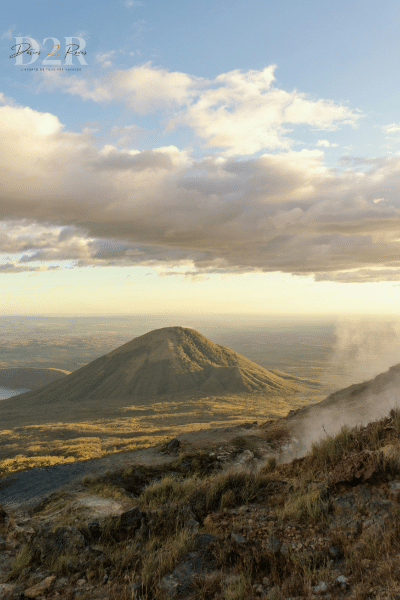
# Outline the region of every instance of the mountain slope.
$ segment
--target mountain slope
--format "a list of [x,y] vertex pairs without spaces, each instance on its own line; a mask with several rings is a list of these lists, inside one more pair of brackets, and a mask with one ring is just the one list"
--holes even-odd
[[388,371],[379,374],[370,380],[341,389],[331,394],[319,403],[307,406],[288,415],[289,420],[307,419],[312,417],[316,419],[323,415],[331,415],[330,420],[334,420],[340,416],[340,421],[346,420],[345,424],[351,426],[359,424],[365,424],[371,420],[381,418],[387,414],[391,408],[400,408],[400,364],[390,367]]
[[275,371],[267,370],[230,349],[213,343],[195,330],[179,327],[170,327],[153,331],[134,339],[60,380],[35,391],[19,396],[21,400],[29,398],[41,402],[53,402],[55,397],[70,402],[80,402],[85,399],[108,398],[156,397],[165,395],[201,392],[206,395],[230,393],[242,393],[265,392],[289,393],[294,392],[312,383]]
[[[330,436],[335,436],[344,427],[366,426],[369,422],[386,417],[391,409],[400,409],[400,363],[370,380],[352,385],[346,388],[336,391],[320,402],[295,410],[291,410],[286,417],[279,419],[280,426],[287,428],[291,434],[291,441],[286,450],[286,454],[283,460],[288,461],[295,457],[303,456],[310,450],[313,443]],[[266,422],[265,429],[276,427],[276,423]]]

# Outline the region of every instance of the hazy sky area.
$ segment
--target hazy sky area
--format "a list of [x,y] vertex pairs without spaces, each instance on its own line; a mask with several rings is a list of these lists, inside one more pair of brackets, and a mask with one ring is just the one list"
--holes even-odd
[[[7,2],[2,8],[0,39],[0,312],[4,315],[39,314],[114,315],[141,314],[308,315],[397,314],[400,303],[400,4],[394,0],[312,1],[237,1],[129,0],[125,2]],[[23,53],[29,43],[34,54]]]

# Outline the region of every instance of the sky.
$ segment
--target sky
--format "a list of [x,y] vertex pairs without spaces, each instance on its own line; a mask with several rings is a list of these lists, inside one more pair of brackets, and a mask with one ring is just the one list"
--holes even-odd
[[302,0],[280,2],[217,0],[195,3],[178,0],[128,0],[124,2],[17,2],[3,6],[0,37],[0,314],[199,314],[303,316],[397,314],[400,301],[400,10],[399,2]]

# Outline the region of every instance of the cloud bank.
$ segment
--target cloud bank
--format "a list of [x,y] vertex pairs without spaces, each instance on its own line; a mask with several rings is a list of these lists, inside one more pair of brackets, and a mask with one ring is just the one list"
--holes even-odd
[[[361,114],[331,101],[314,100],[296,91],[289,93],[274,86],[274,65],[261,71],[229,72],[209,81],[182,73],[172,73],[148,65],[108,73],[101,81],[79,78],[46,77],[43,86],[62,88],[65,93],[100,103],[122,101],[136,114],[160,112],[167,130],[186,125],[206,148],[200,158],[189,149],[171,145],[139,151],[133,147],[97,146],[89,132],[69,133],[55,115],[16,105],[4,98],[0,107],[0,224],[0,249],[19,258],[7,259],[2,272],[54,268],[53,262],[72,261],[76,265],[150,265],[157,266],[188,265],[187,273],[274,271],[314,276],[317,280],[348,281],[396,280],[400,277],[400,248],[398,232],[400,225],[400,157],[374,159],[344,157],[341,169],[327,168],[322,149],[296,149],[297,141],[289,136],[294,127],[300,124],[325,132],[341,126],[356,126]],[[111,131],[129,144],[140,130],[134,124]],[[319,147],[329,147],[329,141],[320,139]]]

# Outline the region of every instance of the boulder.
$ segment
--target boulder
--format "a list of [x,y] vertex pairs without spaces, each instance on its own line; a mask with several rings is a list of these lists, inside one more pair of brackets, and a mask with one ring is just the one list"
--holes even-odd
[[198,529],[200,525],[198,521],[192,518],[184,522],[184,528],[192,532],[193,533],[198,533]]
[[166,597],[174,597],[180,599],[188,598],[193,591],[194,586],[193,581],[195,577],[205,578],[215,570],[216,566],[216,561],[210,550],[210,545],[218,539],[210,534],[198,534],[194,536],[194,551],[187,553],[183,559],[177,566],[173,572],[163,577],[160,583],[160,589]]
[[120,515],[120,528],[125,531],[134,531],[140,528],[144,515],[138,506],[134,506],[134,507],[125,512]]
[[347,536],[345,537],[353,538],[358,535],[361,530],[362,524],[362,520],[356,517],[352,513],[348,514],[340,514],[330,517],[329,522],[329,527],[332,532],[336,534],[341,534]]
[[367,451],[362,451],[360,452],[346,455],[334,468],[329,477],[329,485],[334,486],[340,484],[349,484],[356,485],[359,483],[371,480],[377,473],[378,466],[373,454]]
[[35,598],[40,597],[47,591],[51,588],[56,578],[57,577],[53,575],[46,578],[39,583],[25,590],[24,591],[24,596],[28,598]]
[[279,539],[272,535],[271,534],[268,538],[266,546],[266,551],[271,553],[274,554],[280,551],[281,547],[281,543],[280,543]]
[[59,527],[53,532],[44,527],[39,530],[32,541],[32,553],[40,555],[40,559],[43,560],[51,556],[66,553],[76,554],[82,552],[85,548],[86,544],[84,536],[76,527],[69,526]]
[[165,453],[166,454],[178,454],[180,447],[180,442],[177,437],[164,444],[161,448],[161,452]]
[[12,584],[6,583],[0,583],[0,600],[4,600],[9,599],[15,597],[15,593],[18,587],[16,583]]
[[136,599],[143,598],[146,594],[146,589],[144,584],[140,582],[134,582],[128,586],[128,589],[132,599]]
[[240,534],[233,532],[231,534],[231,540],[239,544],[244,544],[246,543],[246,539]]
[[98,540],[101,536],[102,532],[102,528],[98,520],[93,520],[95,521],[91,521],[88,525],[88,527],[90,534],[91,538],[94,540]]

